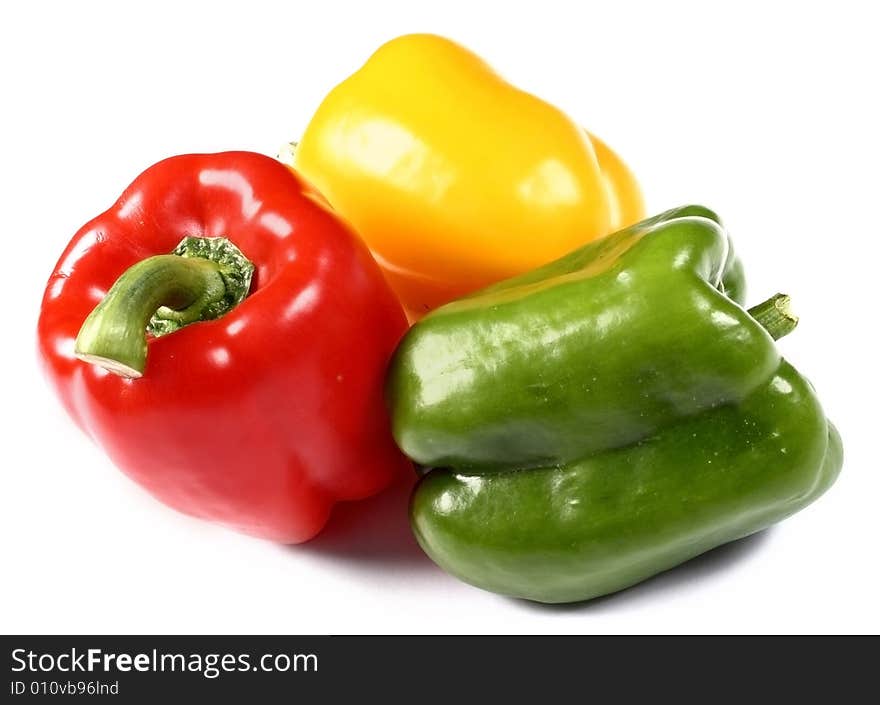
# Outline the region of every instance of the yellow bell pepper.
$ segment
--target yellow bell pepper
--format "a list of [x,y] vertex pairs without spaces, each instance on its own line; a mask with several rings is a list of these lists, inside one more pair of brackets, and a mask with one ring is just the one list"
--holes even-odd
[[295,150],[294,165],[362,235],[412,318],[471,291],[553,260],[576,247],[643,218],[641,193],[633,176],[617,155],[558,109],[504,81],[477,56],[452,41],[433,35],[408,35],[390,41],[376,51],[361,69],[332,90],[320,105]]

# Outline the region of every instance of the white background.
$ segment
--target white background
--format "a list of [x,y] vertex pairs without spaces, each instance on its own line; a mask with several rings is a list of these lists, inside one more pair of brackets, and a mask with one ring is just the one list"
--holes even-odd
[[[416,632],[880,632],[878,565],[880,497],[875,269],[878,253],[880,173],[877,24],[868,2],[784,3],[529,2],[520,4],[382,2],[188,3],[3,3],[0,12],[0,187],[2,191],[2,443],[0,629],[5,632]],[[381,42],[410,31],[431,31],[452,37],[475,50],[513,82],[557,104],[620,151],[641,179],[651,212],[688,202],[704,203],[723,214],[747,267],[752,304],[779,290],[791,293],[802,325],[780,344],[784,354],[812,380],[844,439],[846,459],[839,483],[813,506],[768,532],[713,553],[617,596],[570,607],[543,607],[485,593],[446,576],[420,553],[405,524],[406,486],[337,513],[325,533],[309,545],[282,548],[178,515],[159,504],[120,474],[65,416],[35,367],[34,330],[43,286],[62,248],[81,224],[109,206],[138,172],[171,153],[250,149],[274,155],[279,144],[298,136],[324,94],[365,60]]]

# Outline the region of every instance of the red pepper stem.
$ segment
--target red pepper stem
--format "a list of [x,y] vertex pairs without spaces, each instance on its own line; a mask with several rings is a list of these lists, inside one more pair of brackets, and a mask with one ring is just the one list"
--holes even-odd
[[793,331],[797,325],[799,320],[790,310],[790,296],[783,294],[776,294],[769,299],[749,309],[748,313],[763,327],[767,330],[774,340],[778,340]]
[[249,289],[253,266],[229,241],[222,238],[185,238],[173,254],[157,255],[136,263],[120,276],[103,299],[84,321],[75,342],[75,354],[81,360],[104,368],[123,377],[138,378],[143,375],[147,357],[147,333],[157,336],[173,332],[188,324],[220,317],[241,301]]

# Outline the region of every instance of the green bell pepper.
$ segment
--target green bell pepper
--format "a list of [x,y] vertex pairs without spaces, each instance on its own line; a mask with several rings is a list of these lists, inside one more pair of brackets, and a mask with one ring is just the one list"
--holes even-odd
[[410,330],[395,354],[387,388],[395,438],[403,450],[426,470],[411,499],[411,522],[418,541],[434,562],[466,582],[500,593],[551,603],[583,600],[620,590],[714,547],[759,531],[809,504],[832,484],[842,464],[841,440],[823,412],[809,383],[780,357],[773,340],[790,332],[798,321],[787,311],[788,298],[779,295],[747,311],[743,309],[744,283],[741,265],[717,216],[706,208],[690,206],[667,212],[588,245],[551,264],[435,310]]

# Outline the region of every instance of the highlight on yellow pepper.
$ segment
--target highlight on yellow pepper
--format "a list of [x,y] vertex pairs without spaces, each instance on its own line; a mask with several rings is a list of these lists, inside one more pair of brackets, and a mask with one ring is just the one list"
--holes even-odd
[[296,147],[293,164],[359,232],[372,251],[413,320],[448,301],[554,259],[583,244],[642,219],[645,211],[636,178],[610,148],[552,105],[507,83],[476,55],[452,41],[435,35],[416,34],[399,37],[380,47],[359,70],[331,91],[321,104]]

